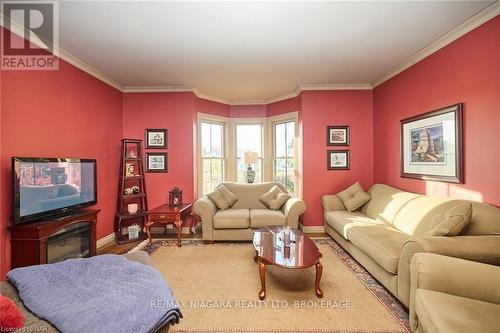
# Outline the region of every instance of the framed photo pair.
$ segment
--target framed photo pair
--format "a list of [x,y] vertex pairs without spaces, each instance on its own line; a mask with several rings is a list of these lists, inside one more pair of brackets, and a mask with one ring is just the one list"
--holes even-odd
[[456,183],[464,183],[463,168],[463,104],[459,103],[417,116],[401,120],[401,177]]

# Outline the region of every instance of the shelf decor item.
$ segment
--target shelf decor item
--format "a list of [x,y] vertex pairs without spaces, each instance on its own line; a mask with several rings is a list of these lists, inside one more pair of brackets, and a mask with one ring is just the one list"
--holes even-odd
[[178,206],[182,205],[182,191],[180,188],[176,187],[173,188],[173,189],[169,191],[169,205],[172,206]]
[[463,133],[463,104],[459,103],[423,114],[401,120],[401,177],[456,183],[463,183]]
[[327,145],[330,146],[349,146],[350,142],[350,127],[348,126],[327,126]]
[[126,172],[125,176],[128,177],[134,177],[135,175],[135,167],[134,163],[127,163],[125,164],[126,168]]
[[255,152],[251,152],[249,151],[244,153],[244,164],[248,164],[247,169],[244,173],[246,183],[253,183],[255,180],[255,172],[252,168],[252,164],[257,164],[258,160],[258,154]]
[[348,150],[328,150],[327,153],[327,170],[349,170],[350,168],[350,151]]
[[168,133],[167,129],[146,129],[145,139],[146,141],[146,148],[149,149],[167,149],[168,135]]
[[146,172],[151,173],[167,173],[168,171],[168,157],[167,153],[146,153]]

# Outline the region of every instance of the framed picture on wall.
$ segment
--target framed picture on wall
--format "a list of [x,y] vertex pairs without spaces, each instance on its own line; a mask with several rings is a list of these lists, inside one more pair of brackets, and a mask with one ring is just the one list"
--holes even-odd
[[149,149],[166,149],[167,147],[168,137],[168,133],[167,129],[146,129],[145,132],[145,136],[146,148]]
[[401,120],[401,177],[457,183],[463,183],[463,154],[462,150],[463,144],[463,104],[459,103],[423,114]]
[[350,130],[349,126],[327,126],[327,145],[330,146],[349,146],[349,142]]
[[328,150],[327,153],[327,170],[349,170],[350,168],[350,151],[348,150]]
[[168,171],[168,153],[146,153],[146,172],[151,173],[167,173]]

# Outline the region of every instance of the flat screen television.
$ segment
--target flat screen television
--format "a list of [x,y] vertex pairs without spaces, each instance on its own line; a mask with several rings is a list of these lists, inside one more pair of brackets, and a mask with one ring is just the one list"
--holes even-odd
[[80,208],[97,204],[96,167],[96,159],[55,158],[30,158],[12,157],[13,181],[13,224],[30,222],[57,215],[65,215]]

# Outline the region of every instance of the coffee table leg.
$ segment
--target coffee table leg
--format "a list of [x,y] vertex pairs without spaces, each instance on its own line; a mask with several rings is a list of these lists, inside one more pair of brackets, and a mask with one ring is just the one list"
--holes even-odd
[[318,261],[315,266],[316,267],[316,271],[315,290],[316,294],[318,298],[322,298],[323,296],[323,292],[320,288],[320,282],[322,274],[323,269],[323,265]]
[[261,283],[261,290],[259,293],[259,299],[263,301],[266,295],[265,278],[266,267],[264,263],[260,262],[259,265],[259,272]]

